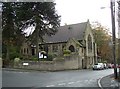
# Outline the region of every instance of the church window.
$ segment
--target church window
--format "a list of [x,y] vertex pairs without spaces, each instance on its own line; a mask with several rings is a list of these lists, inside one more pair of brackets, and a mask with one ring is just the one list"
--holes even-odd
[[71,52],[75,52],[75,49],[73,45],[71,45],[70,44],[69,49]]

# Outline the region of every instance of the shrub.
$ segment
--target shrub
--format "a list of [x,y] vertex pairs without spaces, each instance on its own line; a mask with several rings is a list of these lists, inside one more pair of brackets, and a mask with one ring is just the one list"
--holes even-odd
[[10,60],[14,60],[14,58],[20,58],[21,56],[19,52],[17,47],[15,47],[11,46],[10,49],[10,51],[9,56]]
[[47,60],[50,61],[52,61],[54,57],[54,55],[50,54],[48,54]]
[[[20,58],[14,58],[14,65],[18,66],[17,65],[19,64],[20,60]],[[11,62],[12,64],[12,61]]]
[[49,54],[53,56],[53,58],[57,57],[58,55],[55,53],[51,54]]
[[71,51],[69,50],[64,50],[63,52],[64,56],[69,56],[71,53]]
[[38,61],[38,58],[34,56],[30,59],[33,61]]
[[20,57],[20,54],[15,52],[10,52],[10,60],[13,60],[15,58]]
[[20,60],[20,58],[16,58],[15,57],[14,62],[19,62]]

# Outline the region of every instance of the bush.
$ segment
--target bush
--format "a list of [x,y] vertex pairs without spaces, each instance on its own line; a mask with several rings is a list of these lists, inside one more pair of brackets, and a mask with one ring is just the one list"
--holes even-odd
[[13,60],[15,58],[19,58],[20,56],[20,54],[15,52],[10,52],[10,60]]
[[20,60],[20,58],[16,58],[15,57],[14,62],[19,62]]
[[50,54],[48,54],[47,60],[50,61],[52,61],[54,57],[54,55]]
[[14,60],[14,58],[20,58],[21,56],[19,52],[18,47],[14,47],[12,46],[11,45],[10,50],[9,56],[10,60]]
[[64,56],[69,56],[71,53],[71,51],[69,50],[64,50],[63,52]]
[[[14,65],[17,66],[19,64],[20,60],[20,58],[14,58]],[[12,61],[11,62],[12,64]]]
[[33,61],[38,61],[38,58],[34,56],[30,59]]
[[55,52],[54,54],[48,54],[53,56],[53,58],[54,58],[58,56]]

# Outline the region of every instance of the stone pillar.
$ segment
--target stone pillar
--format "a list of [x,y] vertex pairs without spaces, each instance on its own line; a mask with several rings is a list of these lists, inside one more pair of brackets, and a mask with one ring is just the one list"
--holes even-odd
[[62,44],[58,44],[58,54],[61,55],[62,53]]
[[51,43],[49,46],[48,52],[49,54],[52,53],[52,48],[53,50]]

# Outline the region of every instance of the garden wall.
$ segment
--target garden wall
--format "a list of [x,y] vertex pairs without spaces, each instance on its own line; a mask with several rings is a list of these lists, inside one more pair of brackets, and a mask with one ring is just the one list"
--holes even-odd
[[81,69],[82,67],[82,61],[80,57],[78,56],[74,56],[76,55],[72,56],[67,56],[63,58],[59,59],[61,58],[56,59],[52,61],[23,61],[17,65],[14,66],[14,68],[18,68],[31,69],[45,71],[57,71],[62,70],[77,69]]

